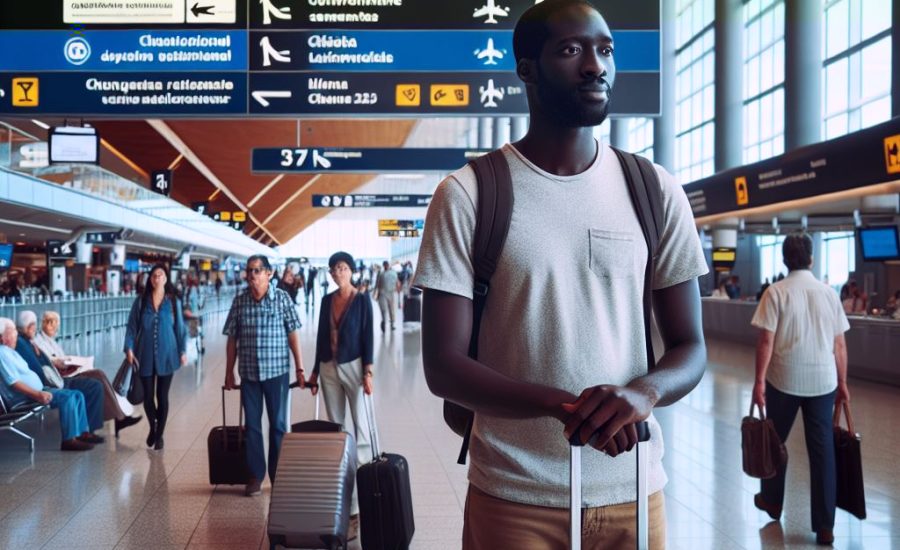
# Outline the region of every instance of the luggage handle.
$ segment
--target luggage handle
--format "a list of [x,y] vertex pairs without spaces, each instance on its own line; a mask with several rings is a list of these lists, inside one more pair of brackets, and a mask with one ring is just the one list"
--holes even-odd
[[[650,440],[650,431],[648,422],[644,421],[636,424],[638,443],[635,448],[636,459],[638,464],[637,477],[637,511],[636,515],[637,543],[638,550],[647,550],[649,538],[649,522],[648,513],[649,509],[647,480],[648,458],[647,451],[641,449],[641,444]],[[581,442],[577,430],[570,439],[570,550],[581,550],[582,519],[581,514],[582,488],[581,453],[585,443]]]
[[[315,395],[316,402],[315,403],[315,419],[317,422],[320,418],[320,393],[317,391]],[[319,384],[311,384],[307,383],[305,386],[305,389],[320,389]],[[289,385],[289,389],[299,388],[299,382],[295,381]]]
[[376,462],[381,455],[380,450],[380,446],[377,437],[377,430],[375,424],[375,418],[374,395],[368,395],[363,392],[364,407],[369,428],[369,434],[373,452],[373,462]]
[[854,436],[858,435],[855,430],[850,410],[849,402],[848,404],[845,400],[840,407],[835,407],[833,418],[833,426],[840,427],[841,412],[843,411],[843,414],[846,419],[848,430],[849,433]]
[[[223,449],[227,450],[226,412],[225,401],[225,391],[232,391],[227,389],[223,384],[221,391],[222,393],[222,415],[223,423],[222,421],[223,433]],[[241,398],[239,401],[239,422],[238,427],[243,428],[243,403]],[[238,430],[238,441],[241,442],[243,438],[243,429]],[[241,390],[241,386],[238,385],[231,389]]]
[[755,416],[753,415],[754,408],[757,408],[759,412],[759,416],[760,420],[766,420],[766,414],[765,407],[756,403],[752,400],[751,401],[749,415],[751,417]]

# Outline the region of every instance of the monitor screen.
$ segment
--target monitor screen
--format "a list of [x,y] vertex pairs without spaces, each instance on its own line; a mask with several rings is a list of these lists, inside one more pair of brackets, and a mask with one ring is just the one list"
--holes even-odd
[[879,261],[900,259],[900,242],[898,242],[898,230],[896,226],[882,226],[876,227],[863,228],[858,230],[860,247],[864,261]]
[[100,151],[99,137],[94,128],[64,127],[56,127],[51,130],[49,137],[49,163],[85,163],[98,164]]
[[127,273],[136,273],[140,271],[140,260],[136,259],[126,258],[124,265],[124,271]]
[[10,243],[5,244],[0,244],[0,271],[8,270],[11,266],[12,262],[12,258],[14,245]]

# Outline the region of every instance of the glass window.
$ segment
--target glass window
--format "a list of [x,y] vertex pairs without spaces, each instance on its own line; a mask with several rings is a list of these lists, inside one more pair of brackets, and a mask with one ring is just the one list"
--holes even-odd
[[745,1],[744,10],[745,39],[744,92],[744,162],[754,162],[783,153],[784,111],[784,0],[768,0],[759,2]]
[[676,79],[676,175],[683,184],[712,174],[714,147],[703,137],[714,133],[714,32],[712,27],[714,14],[714,0],[677,0],[678,19],[676,37],[677,50],[676,57],[677,74]]
[[644,156],[652,161],[653,157],[654,136],[653,131],[654,124],[652,118],[632,118],[627,120],[628,144],[628,151]]
[[855,248],[856,244],[853,230],[843,232],[824,232],[824,252],[822,264],[822,271],[823,279],[827,277],[828,284],[838,291],[849,280],[849,273],[854,272],[856,255]]
[[785,237],[778,235],[763,235],[757,237],[757,243],[760,253],[760,270],[758,279],[760,286],[767,280],[771,284],[779,274],[787,275],[787,268],[783,265],[781,250]]

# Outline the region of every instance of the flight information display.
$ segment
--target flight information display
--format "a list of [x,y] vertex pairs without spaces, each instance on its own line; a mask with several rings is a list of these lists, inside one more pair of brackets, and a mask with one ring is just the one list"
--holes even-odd
[[[528,114],[523,85],[516,75],[512,39],[514,23],[534,0],[362,0],[355,2],[324,0],[162,0],[151,2],[128,0],[93,1],[31,0],[24,2],[0,2],[0,115],[27,116],[43,115],[230,116],[427,116],[444,115],[491,116]],[[617,71],[611,115],[657,116],[660,103],[660,0],[607,0],[602,9],[613,33]]]

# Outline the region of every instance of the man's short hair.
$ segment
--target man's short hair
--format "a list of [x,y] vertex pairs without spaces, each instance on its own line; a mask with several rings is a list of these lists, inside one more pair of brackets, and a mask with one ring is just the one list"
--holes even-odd
[[269,260],[265,255],[258,254],[252,256],[248,258],[247,263],[248,267],[253,261],[260,261],[263,267],[268,271],[272,270]]
[[513,37],[513,47],[515,59],[517,63],[522,59],[538,59],[549,34],[548,21],[553,14],[573,6],[585,6],[596,9],[588,0],[545,0],[525,11],[516,24]]
[[783,244],[783,261],[790,271],[801,269],[808,269],[812,263],[813,243],[809,235],[805,233],[795,233],[786,237]]

